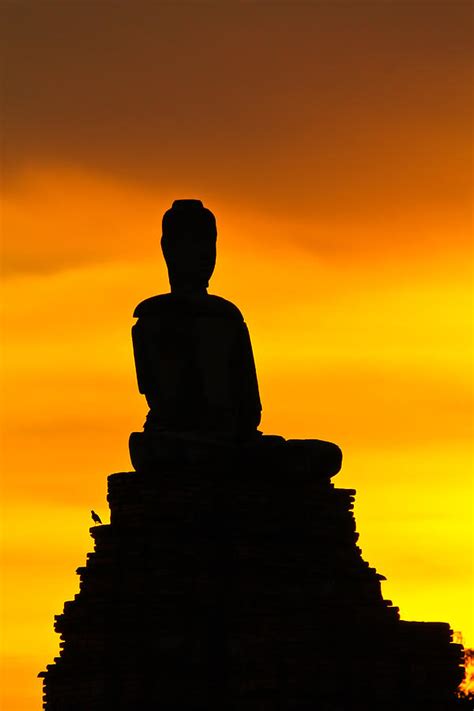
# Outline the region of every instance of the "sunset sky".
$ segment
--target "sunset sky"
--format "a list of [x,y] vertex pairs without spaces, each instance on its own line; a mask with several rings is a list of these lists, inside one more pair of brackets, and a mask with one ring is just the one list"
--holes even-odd
[[39,711],[42,684],[35,676],[59,651],[52,618],[79,589],[75,570],[92,548],[90,508],[107,521],[106,476],[130,468],[127,446],[129,433],[142,427],[147,408],[136,387],[130,335],[134,305],[145,297],[169,290],[159,245],[162,215],[175,198],[198,198],[217,215],[218,264],[209,289],[239,305],[251,332],[263,406],[262,431],[288,437],[329,439],[340,444],[346,460],[335,484],[357,489],[356,516],[364,558],[388,578],[383,594],[399,606],[404,619],[447,621],[474,646],[472,609],[472,388],[471,85],[471,3],[456,1],[189,2],[4,0],[3,17],[2,242],[3,290],[1,655],[3,661],[1,711]]

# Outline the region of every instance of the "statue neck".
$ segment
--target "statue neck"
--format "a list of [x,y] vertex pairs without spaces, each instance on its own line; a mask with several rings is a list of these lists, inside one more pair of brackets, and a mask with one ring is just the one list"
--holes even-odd
[[187,286],[182,286],[178,287],[171,287],[171,293],[176,296],[181,297],[190,298],[207,295],[207,288],[203,287]]

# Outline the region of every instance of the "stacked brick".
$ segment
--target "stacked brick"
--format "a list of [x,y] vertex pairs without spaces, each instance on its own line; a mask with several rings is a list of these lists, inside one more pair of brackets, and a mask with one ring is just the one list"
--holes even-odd
[[398,609],[382,597],[380,581],[385,579],[362,559],[353,514],[354,490],[335,488],[329,478],[334,471],[319,458],[313,442],[272,441],[251,450],[227,447],[209,454],[165,461],[154,470],[109,475],[110,524],[90,528],[95,546],[84,567],[79,568],[80,591],[55,620],[62,640],[60,656],[44,671],[44,708],[48,711],[75,711],[155,709],[166,711],[290,711],[348,711],[352,709],[449,709],[462,676],[462,648],[452,643],[450,627],[444,623],[401,622]]

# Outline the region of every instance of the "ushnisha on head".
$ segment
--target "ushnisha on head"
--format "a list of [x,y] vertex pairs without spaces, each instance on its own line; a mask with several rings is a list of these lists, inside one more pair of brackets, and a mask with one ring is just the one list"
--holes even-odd
[[172,292],[183,292],[188,293],[205,292],[214,269],[216,260],[216,245],[217,233],[215,217],[211,211],[204,207],[200,200],[190,199],[183,199],[173,201],[171,209],[167,210],[163,216],[161,246],[168,270],[169,279]]

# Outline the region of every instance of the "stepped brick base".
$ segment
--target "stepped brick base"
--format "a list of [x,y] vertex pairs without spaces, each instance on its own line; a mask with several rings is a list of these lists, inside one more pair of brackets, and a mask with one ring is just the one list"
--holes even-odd
[[44,679],[44,708],[48,711],[144,710],[175,711],[340,711],[378,709],[449,709],[462,676],[462,647],[452,643],[449,624],[400,621],[398,609],[381,595],[380,581],[384,579],[362,559],[353,514],[354,490],[335,488],[304,444],[273,440],[249,454],[225,447],[213,458],[163,465],[158,470],[115,474],[108,477],[111,524],[90,528],[96,547],[79,571],[80,591],[56,619],[56,630],[61,634],[61,653],[42,675]]

